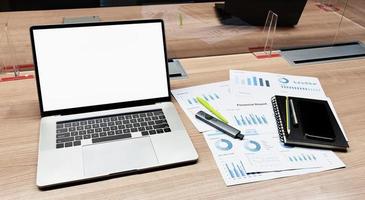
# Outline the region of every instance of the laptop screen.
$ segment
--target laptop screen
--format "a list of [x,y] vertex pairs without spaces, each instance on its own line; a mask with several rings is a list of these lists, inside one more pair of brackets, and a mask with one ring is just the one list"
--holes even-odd
[[33,29],[33,42],[38,73],[40,94],[42,99],[43,112],[100,105],[167,97],[169,96],[169,89],[167,77],[166,62],[162,21],[150,23],[137,23],[78,26],[63,26],[47,28]]

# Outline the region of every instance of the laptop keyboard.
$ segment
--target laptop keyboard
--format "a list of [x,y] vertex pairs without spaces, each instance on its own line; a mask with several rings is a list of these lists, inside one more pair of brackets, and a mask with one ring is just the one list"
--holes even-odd
[[162,109],[156,110],[128,113],[116,115],[111,115],[94,118],[83,119],[70,121],[56,122],[56,148],[62,148],[76,146],[83,144],[97,143],[114,140],[151,135],[171,132]]

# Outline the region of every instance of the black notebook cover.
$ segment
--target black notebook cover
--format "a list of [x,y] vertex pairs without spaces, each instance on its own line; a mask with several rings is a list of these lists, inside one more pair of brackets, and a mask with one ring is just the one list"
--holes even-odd
[[324,148],[346,151],[349,146],[335,117],[327,101],[311,99],[291,97],[281,96],[273,96],[272,101],[273,107],[278,127],[278,131],[281,139],[284,144]]

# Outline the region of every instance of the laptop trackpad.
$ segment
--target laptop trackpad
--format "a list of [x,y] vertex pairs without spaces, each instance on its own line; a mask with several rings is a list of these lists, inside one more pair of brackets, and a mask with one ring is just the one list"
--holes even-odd
[[145,168],[153,166],[158,163],[154,150],[153,146],[149,137],[138,138],[104,143],[89,145],[83,147],[83,153],[84,175],[88,177],[93,176],[107,175],[109,174]]

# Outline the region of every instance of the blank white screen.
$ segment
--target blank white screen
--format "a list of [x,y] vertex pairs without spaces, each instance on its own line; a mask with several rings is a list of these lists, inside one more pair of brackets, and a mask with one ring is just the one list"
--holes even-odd
[[44,111],[49,111],[105,104],[157,98],[168,96],[168,88],[162,30],[161,22],[151,23],[95,26],[67,28],[37,29],[33,32],[43,106]]

